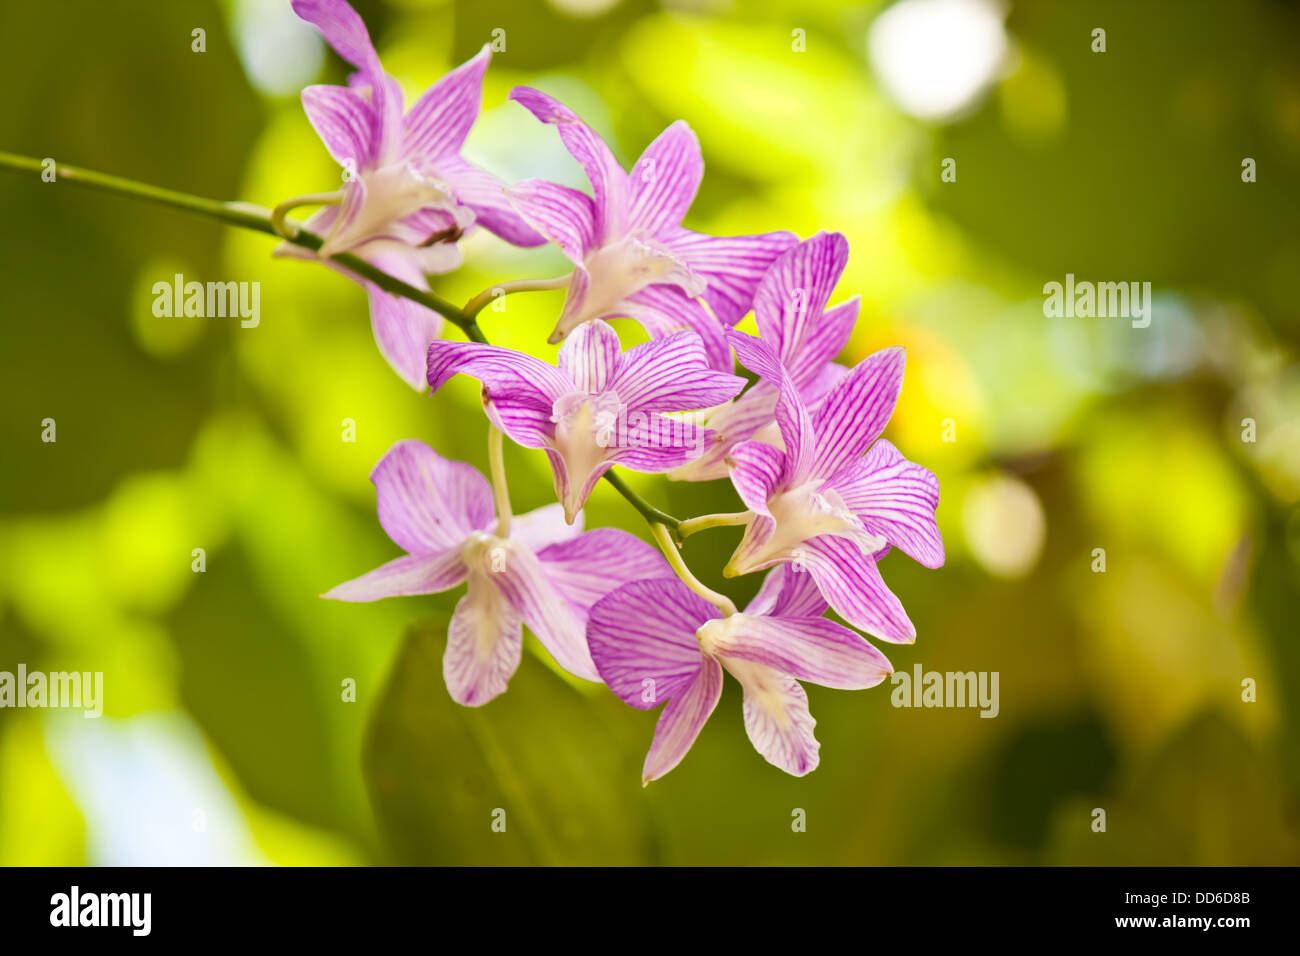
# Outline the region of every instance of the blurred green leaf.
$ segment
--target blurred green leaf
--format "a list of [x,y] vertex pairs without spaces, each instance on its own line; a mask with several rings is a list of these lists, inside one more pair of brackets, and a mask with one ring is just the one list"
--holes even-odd
[[[465,708],[451,701],[443,684],[441,657],[447,620],[442,617],[436,625],[415,627],[408,635],[367,733],[364,770],[379,824],[400,864],[524,865],[528,864],[601,865],[655,862],[656,854],[646,803],[622,753],[599,714],[599,707],[547,671],[535,657],[526,653],[507,693],[480,708]],[[495,832],[492,823],[504,813],[505,832]]]

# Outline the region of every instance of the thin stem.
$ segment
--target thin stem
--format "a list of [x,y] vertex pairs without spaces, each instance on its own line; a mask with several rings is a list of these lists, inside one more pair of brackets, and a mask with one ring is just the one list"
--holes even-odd
[[675,573],[690,589],[717,607],[726,617],[738,613],[733,602],[728,598],[710,589],[698,580],[686,565],[682,556],[665,525],[658,523],[651,523],[651,532]]
[[752,515],[750,511],[745,512],[712,514],[684,520],[679,524],[678,533],[679,538],[684,539],[697,532],[717,527],[730,526],[745,524]]
[[611,469],[605,473],[604,478],[620,492],[626,500],[633,505],[652,526],[659,525],[671,530],[675,535],[681,523],[680,520],[656,508],[645,501],[625,483],[623,479]]
[[482,291],[467,302],[462,311],[467,317],[474,317],[496,299],[515,292],[551,290],[568,287],[572,273],[561,276],[547,279],[528,279],[503,282]]
[[494,425],[489,425],[489,455],[491,476],[497,516],[496,536],[502,538],[508,537],[510,530],[512,514],[504,466],[503,447],[503,432]]
[[[54,163],[54,181],[65,181],[98,190],[148,201],[202,215],[239,227],[267,234],[315,252],[322,246],[324,239],[301,229],[291,238],[281,237],[272,221],[274,212],[255,204],[214,200],[66,164]],[[476,312],[464,311],[433,293],[416,288],[350,253],[341,253],[330,257],[335,263],[391,294],[405,298],[444,316],[461,330],[472,341],[488,344],[475,319]],[[650,522],[676,529],[679,521],[645,503],[611,470],[603,476]],[[43,176],[48,169],[43,160],[0,151],[0,169]],[[523,280],[535,284],[539,282],[558,283],[559,278],[551,280]]]
[[334,205],[342,202],[342,190],[337,190],[332,192],[308,194],[290,198],[277,205],[271,214],[270,221],[273,230],[284,239],[291,241],[300,233],[301,227],[295,223],[288,223],[285,218],[291,210],[308,205]]
[[[222,202],[162,188],[115,176],[63,164],[55,164],[56,181],[63,180],[107,192],[134,197],[207,216],[226,223],[281,238],[272,225],[270,210],[253,204],[237,202]],[[471,317],[465,316],[456,306],[432,293],[415,288],[352,254],[342,253],[329,257],[341,266],[392,294],[406,298],[442,315],[459,327],[472,341],[486,341]],[[41,160],[0,151],[0,167],[15,171],[41,174],[46,170]],[[309,250],[318,251],[324,239],[301,230],[293,239],[285,240]]]

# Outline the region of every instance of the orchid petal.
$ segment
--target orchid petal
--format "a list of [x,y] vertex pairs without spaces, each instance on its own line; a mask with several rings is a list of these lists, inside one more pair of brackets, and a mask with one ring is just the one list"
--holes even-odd
[[492,174],[457,156],[446,156],[438,161],[438,171],[451,188],[459,202],[474,211],[476,223],[511,244],[523,247],[543,245],[548,239],[529,225],[512,204],[503,183]]
[[682,690],[673,695],[663,710],[657,722],[653,741],[643,766],[642,779],[644,784],[663,776],[679,764],[691,747],[720,699],[723,681],[721,667],[717,660],[703,659],[693,680]]
[[855,367],[828,392],[811,417],[817,438],[816,460],[812,470],[813,477],[828,477],[858,461],[884,429],[892,414],[902,387],[906,351],[901,347],[892,347],[873,353]]
[[629,197],[628,176],[616,159],[603,139],[598,135],[570,109],[548,95],[529,87],[516,87],[508,97],[521,104],[542,122],[556,126],[564,146],[583,167],[593,188],[597,242],[611,242],[626,234]]
[[738,659],[769,668],[775,672],[830,688],[852,690],[870,688],[882,682],[893,670],[888,660],[873,646],[857,633],[828,619],[817,617],[779,617],[757,616],[747,613],[736,618],[737,623],[728,629],[728,643],[715,651],[726,660]]
[[617,369],[608,386],[628,408],[650,411],[683,411],[714,407],[732,398],[745,386],[745,379],[709,368],[702,339],[694,332],[680,332],[665,338],[635,346],[622,356]]
[[[762,338],[771,344],[796,381],[801,380],[793,369],[804,348],[820,339],[820,321],[848,259],[848,242],[842,234],[823,232],[789,249],[776,259],[758,286],[754,298],[754,314]],[[832,358],[844,345],[840,341],[839,346],[828,358]]]
[[[858,318],[861,302],[860,297],[855,296],[825,311],[820,318],[797,354],[789,359],[787,363],[792,379],[798,386],[805,401],[810,407],[823,396],[848,371],[847,367],[834,365],[833,361],[846,347]],[[827,369],[835,369],[834,373],[828,376]]]
[[778,389],[778,398],[774,413],[780,430],[786,453],[785,468],[782,477],[783,483],[794,484],[799,482],[814,469],[814,450],[815,433],[808,413],[786,370],[770,345],[761,339],[730,330],[728,339],[742,364]]
[[735,366],[721,325],[698,300],[689,296],[679,286],[664,284],[646,286],[620,304],[618,314],[624,314],[640,323],[654,339],[665,338],[682,331],[694,331],[702,340],[709,365],[718,371],[731,372]]
[[749,510],[761,515],[769,516],[768,499],[779,489],[786,467],[786,454],[780,450],[761,442],[751,440],[738,443],[732,448],[728,457],[731,480],[738,494]]
[[504,692],[521,659],[522,638],[520,617],[487,581],[471,578],[467,594],[459,600],[450,622],[447,643],[443,658],[443,675],[450,695],[456,703],[466,706],[481,706]]
[[719,321],[728,326],[734,326],[750,310],[757,287],[775,258],[799,241],[793,233],[781,231],[762,234],[730,237],[716,237],[683,229],[660,236],[671,251],[685,259],[695,271],[703,275],[709,281],[704,297]]
[[[422,393],[427,389],[426,357],[430,345],[440,338],[444,325],[443,316],[406,298],[394,295],[369,282],[363,282],[369,301],[373,334],[382,356],[403,380]],[[422,272],[408,255],[372,256],[371,263],[383,271],[419,289],[427,290],[428,284]]]
[[435,554],[460,547],[471,533],[487,526],[494,517],[493,494],[487,481],[472,465],[444,458],[423,442],[414,439],[399,441],[390,448],[372,470],[370,480],[375,484],[379,522],[392,541],[411,554]]
[[632,194],[629,225],[633,229],[642,229],[652,236],[669,226],[679,226],[683,217],[693,202],[702,178],[704,166],[699,143],[695,134],[684,121],[677,121],[667,128],[648,146],[633,168],[631,175]]
[[701,625],[719,616],[717,610],[674,577],[627,583],[606,595],[590,609],[586,638],[601,678],[615,695],[631,706],[646,710],[681,692],[695,678],[704,660],[694,634]]
[[453,342],[440,340],[429,346],[427,371],[429,384],[436,390],[456,373],[466,374],[481,381],[491,420],[515,441],[527,447],[544,448],[551,431],[551,417],[555,400],[573,390],[573,384],[557,368],[520,352],[475,342]]
[[[619,365],[622,352],[618,335],[607,323],[598,320],[581,325],[569,335],[558,351],[558,368],[576,387],[578,391],[594,395],[604,391]],[[632,404],[619,392],[619,399],[626,405]]]
[[743,714],[747,733],[757,752],[775,766],[794,776],[803,776],[815,769],[819,762],[819,744],[814,735],[815,720],[809,712],[806,692],[796,680],[771,668],[747,662],[726,660],[727,669],[741,682],[744,689]]
[[486,43],[474,57],[444,75],[417,100],[402,120],[402,153],[404,157],[418,157],[437,160],[449,154],[458,153],[481,110],[483,77],[491,59],[491,45]]
[[739,443],[753,437],[757,431],[773,421],[777,392],[763,383],[759,383],[732,402],[721,406],[710,413],[704,424],[714,433],[713,441],[701,457],[684,468],[669,475],[669,480],[704,481],[728,478],[730,467],[727,460],[732,449]]
[[356,172],[371,162],[376,120],[371,105],[355,92],[347,87],[327,85],[306,86],[301,95],[303,107],[309,121],[334,159],[341,165]]
[[321,596],[327,599],[351,602],[370,602],[390,597],[433,594],[448,590],[462,582],[466,575],[465,566],[457,550],[453,549],[439,554],[409,554],[393,560],[362,576],[336,586]]
[[596,219],[595,206],[591,198],[572,188],[540,179],[522,181],[506,188],[505,195],[522,218],[548,240],[556,243],[564,254],[576,265],[581,265],[595,243]]
[[544,447],[553,472],[555,494],[563,508],[566,516],[576,517],[584,507],[595,485],[614,464],[612,453],[602,451],[598,459],[579,466],[572,465],[561,451],[553,447],[539,446]]
[[538,553],[548,578],[563,597],[586,619],[591,608],[608,593],[629,582],[671,577],[672,571],[659,551],[625,531],[607,527],[592,530],[546,548]]
[[600,680],[585,641],[584,623],[575,610],[560,594],[547,576],[545,568],[533,551],[509,541],[503,566],[490,572],[490,578],[500,593],[561,667],[575,676],[594,681]]
[[654,413],[637,413],[629,413],[616,453],[612,457],[612,461],[629,470],[646,473],[662,473],[681,467],[699,457],[712,441],[713,433],[704,428],[676,418],[670,418]]
[[510,538],[523,544],[536,554],[553,545],[567,542],[582,534],[584,525],[584,517],[580,512],[572,525],[566,522],[562,505],[553,503],[521,515],[513,515],[510,525]]
[[292,9],[302,19],[313,24],[339,56],[359,69],[364,70],[377,65],[378,59],[364,22],[352,7],[343,0],[293,0]]
[[811,574],[790,564],[783,564],[775,567],[767,574],[758,593],[745,610],[746,615],[765,615],[777,617],[820,617],[828,610],[828,605],[817,586]]
[[851,625],[890,643],[908,644],[915,641],[916,631],[900,601],[888,588],[881,577],[874,558],[863,553],[856,544],[843,538],[830,535],[820,535],[804,543],[799,561],[812,575],[823,595],[834,610]]
[[939,497],[939,481],[929,470],[908,460],[887,440],[881,439],[874,443],[864,458],[850,468],[835,475],[827,485],[840,494],[846,507],[857,515],[869,532],[880,535],[926,567],[939,568],[945,561],[943,542],[935,518]]

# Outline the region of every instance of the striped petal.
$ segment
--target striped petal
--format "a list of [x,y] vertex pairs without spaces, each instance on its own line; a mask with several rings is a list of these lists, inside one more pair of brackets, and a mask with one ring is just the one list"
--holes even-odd
[[631,204],[629,225],[632,230],[645,230],[647,234],[655,235],[668,227],[677,227],[694,200],[702,178],[704,166],[699,143],[695,134],[684,121],[678,121],[667,128],[648,146],[633,168],[631,176]]
[[372,148],[377,120],[369,103],[351,89],[342,86],[317,85],[306,87],[301,94],[303,107],[309,121],[334,159],[341,165],[357,171],[367,167],[374,158]]
[[583,167],[593,188],[596,226],[595,236],[597,243],[608,243],[623,237],[626,233],[630,190],[627,174],[618,162],[603,139],[599,136],[571,110],[548,95],[529,87],[516,87],[508,97],[521,104],[542,122],[556,126],[565,148]]
[[481,706],[505,691],[509,680],[517,669],[521,656],[522,638],[520,617],[486,580],[471,578],[467,594],[458,602],[450,623],[443,661],[444,679],[452,699],[463,706]]
[[683,690],[673,696],[663,710],[657,723],[653,741],[643,766],[642,777],[643,785],[664,775],[677,766],[689,750],[720,699],[722,687],[722,668],[714,659],[703,659],[694,678]]
[[523,247],[530,247],[544,244],[548,239],[529,225],[512,204],[501,181],[491,174],[458,156],[447,156],[438,161],[438,172],[453,190],[458,201],[473,210],[476,223],[511,244]]
[[381,65],[363,21],[351,6],[343,0],[293,0],[292,8],[299,17],[315,26],[338,55],[357,68],[358,72],[349,78],[348,85],[353,92],[369,102],[374,120],[369,154],[373,162],[379,163],[391,153],[399,137],[402,106],[401,90],[396,81],[383,72]]
[[600,680],[585,641],[584,622],[571,604],[563,598],[548,577],[543,563],[532,551],[512,540],[504,543],[505,560],[491,567],[490,579],[502,597],[552,655],[558,664],[571,674],[592,681]]
[[767,615],[779,617],[820,617],[828,610],[828,605],[811,575],[791,564],[782,564],[772,569],[766,576],[758,593],[745,610],[746,615]]
[[466,575],[464,564],[456,548],[439,554],[409,554],[393,560],[360,577],[336,586],[321,596],[327,599],[351,602],[370,602],[390,597],[433,594],[445,591],[461,583]]
[[849,370],[832,362],[846,347],[858,318],[861,302],[860,297],[855,296],[824,312],[797,354],[791,357],[787,363],[792,379],[798,386],[805,401],[810,407],[822,398],[832,385]]
[[786,456],[784,452],[767,444],[753,440],[741,442],[732,448],[729,458],[731,480],[738,494],[748,509],[760,515],[769,516],[768,500],[780,487],[786,468]]
[[352,7],[343,0],[293,0],[292,9],[302,19],[313,24],[339,56],[359,69],[365,69],[378,64],[378,59],[364,22]]
[[728,478],[730,471],[728,459],[733,448],[738,444],[753,437],[758,431],[774,421],[776,391],[760,383],[732,402],[723,405],[709,414],[705,424],[713,433],[713,440],[700,458],[668,476],[670,480],[691,481],[705,481]]
[[817,438],[816,460],[811,473],[813,477],[825,478],[857,462],[883,431],[891,416],[901,390],[905,361],[905,350],[901,347],[892,347],[873,353],[855,367],[828,392],[813,414],[812,421]]
[[870,688],[882,682],[893,670],[888,660],[876,648],[855,632],[828,619],[817,617],[780,617],[756,616],[745,613],[729,620],[736,622],[728,630],[728,643],[716,651],[725,661],[736,659],[763,666],[775,672],[830,688],[852,690]]
[[750,310],[759,283],[776,258],[799,241],[796,235],[787,231],[732,237],[717,237],[682,229],[660,234],[659,238],[676,254],[680,256],[697,272],[703,275],[709,284],[704,296],[714,314],[724,325],[733,326]]
[[474,57],[441,77],[413,105],[402,120],[402,157],[436,159],[458,153],[481,110],[483,77],[491,59],[490,45],[486,43]]
[[821,535],[803,543],[800,561],[812,575],[823,595],[833,609],[851,625],[883,640],[895,643],[907,644],[915,641],[916,631],[901,603],[884,583],[873,557],[864,554],[856,544],[844,538],[828,535]]
[[630,470],[646,473],[663,473],[681,467],[699,457],[712,441],[712,433],[706,429],[677,418],[671,418],[654,413],[632,412],[626,415],[617,450],[611,457],[611,461]]
[[576,265],[581,265],[596,241],[596,217],[595,206],[591,198],[572,188],[540,179],[533,179],[520,182],[506,188],[505,195],[519,215],[545,238],[557,244],[565,255]]
[[[383,357],[405,382],[422,393],[427,389],[426,358],[430,345],[440,338],[444,325],[443,316],[406,298],[391,294],[370,282],[362,282],[368,295],[373,335]],[[428,290],[428,282],[414,258],[408,255],[390,254],[369,257],[372,265],[419,289]]]
[[[558,353],[558,366],[561,373],[574,383],[577,391],[595,395],[610,387],[610,381],[619,365],[622,352],[618,335],[607,323],[597,320],[581,325],[567,336]],[[624,404],[631,404],[620,391],[619,398]]]
[[731,399],[746,385],[744,379],[709,367],[702,339],[695,332],[680,332],[665,338],[635,346],[622,355],[616,372],[608,386],[628,408],[654,412],[694,410],[713,407]]
[[775,766],[794,776],[803,776],[815,769],[819,762],[819,744],[814,735],[815,721],[809,711],[806,693],[796,680],[771,668],[734,659],[726,659],[725,666],[741,683],[744,689],[743,712],[746,731],[757,752]]
[[[800,384],[841,349],[848,337],[831,344],[822,342],[821,321],[831,295],[848,261],[848,242],[842,234],[823,232],[792,247],[777,258],[758,286],[754,300],[754,314],[762,338],[773,346],[782,362],[790,370],[792,379]],[[800,361],[809,344],[836,350],[815,366],[812,361]]]
[[698,675],[704,661],[695,636],[700,626],[719,615],[715,608],[673,577],[627,583],[602,598],[591,609],[586,633],[591,653],[601,677],[615,695],[634,708],[649,709],[680,693]]
[[856,514],[868,531],[881,536],[926,567],[939,568],[945,563],[944,547],[935,517],[939,499],[939,482],[928,469],[909,461],[888,441],[881,439],[874,443],[865,457],[856,464],[836,475],[827,485],[840,494],[846,506]]
[[395,443],[372,470],[370,477],[376,488],[378,519],[390,539],[411,554],[437,554],[460,547],[472,532],[485,528],[494,518],[494,508],[491,489],[486,479],[471,465],[444,458],[423,442],[412,439]]
[[436,390],[454,374],[463,373],[481,381],[489,418],[518,444],[534,448],[544,447],[553,431],[551,417],[556,399],[574,390],[573,384],[556,368],[521,352],[479,343],[439,341],[429,346],[427,370],[429,384]]
[[723,328],[698,300],[688,295],[677,285],[658,284],[645,287],[622,302],[615,314],[622,314],[634,319],[654,338],[664,338],[682,331],[694,331],[702,340],[709,365],[716,370],[730,372],[734,366]]
[[608,593],[630,582],[671,577],[672,571],[659,551],[625,531],[613,528],[598,528],[546,548],[538,553],[548,578],[559,592],[580,614],[585,621],[592,607]]
[[814,469],[815,433],[809,414],[787,372],[771,346],[761,339],[730,330],[728,339],[741,363],[777,389],[778,397],[774,413],[780,431],[786,454],[782,483],[789,486],[799,483]]
[[563,507],[556,502],[521,515],[513,515],[510,527],[510,538],[523,544],[536,554],[553,545],[569,541],[584,532],[584,517],[580,512],[572,525],[565,520]]

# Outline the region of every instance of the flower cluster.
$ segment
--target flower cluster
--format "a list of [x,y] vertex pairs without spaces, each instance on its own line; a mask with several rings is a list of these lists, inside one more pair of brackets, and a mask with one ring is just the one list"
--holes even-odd
[[[519,662],[524,624],[567,672],[605,685],[631,707],[662,708],[642,780],[659,778],[681,761],[719,700],[725,669],[741,684],[746,731],[760,755],[794,776],[816,768],[819,747],[801,680],[846,690],[875,686],[891,672],[890,663],[858,630],[885,642],[910,643],[916,630],[878,569],[894,546],[929,568],[943,565],[936,478],[881,437],[902,388],[904,353],[886,348],[849,369],[837,363],[859,314],[858,299],[830,305],[849,254],[843,235],[823,232],[803,241],[789,232],[717,238],[681,226],[702,179],[703,163],[697,138],[683,121],[670,125],[626,172],[603,140],[566,106],[534,88],[516,88],[509,97],[556,131],[591,183],[591,195],[541,179],[505,186],[459,153],[479,110],[488,47],[433,85],[405,114],[398,84],[383,71],[362,21],[344,0],[294,0],[293,5],[356,70],[346,87],[316,86],[302,93],[307,116],[348,175],[345,187],[303,226],[323,241],[314,253],[286,243],[294,255],[313,255],[368,286],[374,335],[385,358],[412,386],[436,390],[458,373],[480,381],[492,452],[492,480],[416,441],[399,442],[374,468],[379,521],[404,555],[324,595],[347,602],[435,593],[466,585],[449,625],[443,675],[454,701],[476,707],[504,692]],[[457,266],[460,238],[480,226],[519,246],[556,243],[574,265],[550,343],[561,343],[556,365],[481,341],[443,341],[441,316],[331,261],[344,251],[422,291],[428,276]],[[650,507],[615,482],[647,517],[658,550],[620,529],[583,530],[583,507],[598,481],[616,467],[686,481],[730,480],[745,510],[679,521]],[[677,547],[687,534],[725,524],[745,526],[724,576],[768,572],[757,597],[743,611],[692,575]],[[558,502],[519,517],[511,514],[501,455],[502,436],[548,455]],[[633,319],[650,340],[624,351],[610,320]],[[734,329],[752,310],[759,335]],[[735,375],[737,359],[753,380]]]

